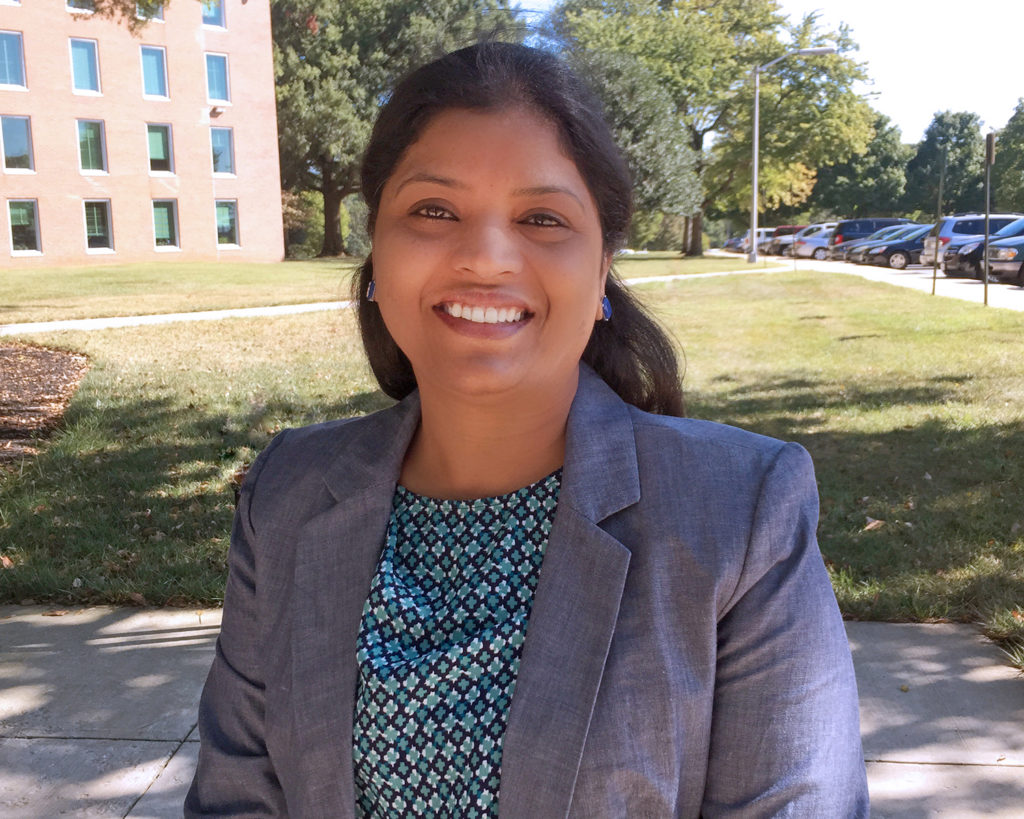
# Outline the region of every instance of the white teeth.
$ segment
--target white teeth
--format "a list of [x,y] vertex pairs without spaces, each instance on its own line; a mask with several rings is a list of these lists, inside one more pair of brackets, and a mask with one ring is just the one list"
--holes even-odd
[[447,303],[442,307],[449,315],[476,323],[496,324],[501,323],[511,323],[519,321],[523,318],[523,311],[513,308],[502,308],[474,306],[470,306],[457,303]]

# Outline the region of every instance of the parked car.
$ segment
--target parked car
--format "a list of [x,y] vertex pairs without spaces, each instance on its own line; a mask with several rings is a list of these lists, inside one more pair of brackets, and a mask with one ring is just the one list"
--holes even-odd
[[870,217],[845,220],[838,221],[829,245],[830,258],[836,258],[831,255],[831,251],[835,246],[855,239],[866,238],[883,228],[898,225],[908,224],[912,221],[906,218],[886,217]]
[[864,254],[865,263],[889,267],[895,269],[905,269],[908,265],[919,263],[924,241],[926,237],[932,229],[932,225],[924,225],[910,231],[905,235],[899,238],[889,240],[879,245],[874,245],[867,248]]
[[[773,228],[763,228],[759,227],[757,230],[757,246],[759,251],[765,241],[770,239]],[[742,238],[741,247],[741,251],[745,253],[750,253],[749,228]]]
[[[955,238],[983,235],[985,231],[985,213],[959,213],[941,219],[936,223],[931,233],[926,237],[920,259],[921,264],[934,264],[938,246],[939,260],[947,245]],[[998,213],[990,215],[990,231],[996,231],[1024,215],[1020,213]]]
[[846,240],[840,243],[832,243],[827,251],[830,259],[847,261],[851,253],[857,248],[867,244],[877,244],[879,240],[885,239],[899,234],[907,229],[908,225],[901,224],[881,228],[867,237]]
[[990,243],[988,254],[990,271],[998,280],[1016,284],[1024,288],[1024,236],[1002,238]]
[[741,245],[745,238],[745,236],[735,236],[727,239],[723,245],[724,250],[736,252],[740,252],[741,248]]
[[768,244],[767,253],[774,255],[784,255],[785,251],[790,247],[793,241],[794,235],[807,226],[804,225],[783,225],[775,228]]
[[[947,245],[943,258],[943,271],[946,276],[972,276],[979,280],[983,278],[983,267],[984,235],[960,237],[954,239]],[[1024,218],[1021,218],[990,234],[989,242],[1024,235]]]
[[826,257],[828,240],[836,224],[835,222],[812,224],[795,234],[791,249],[791,255],[798,257],[812,258],[823,261]]

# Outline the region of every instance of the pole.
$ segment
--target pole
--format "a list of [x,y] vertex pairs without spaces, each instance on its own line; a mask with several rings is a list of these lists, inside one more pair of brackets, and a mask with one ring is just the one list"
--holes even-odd
[[991,167],[994,162],[995,140],[995,133],[988,133],[986,138],[985,183],[985,237],[983,251],[984,304],[988,307],[989,261],[988,256],[990,233],[990,219],[991,199],[990,195]]
[[754,102],[753,135],[752,182],[752,199],[750,237],[750,251],[748,255],[748,262],[754,264],[758,262],[757,245],[758,213],[758,202],[759,124],[759,80],[761,65],[754,68]]
[[[942,216],[942,203],[944,180],[947,158],[947,149],[943,147],[942,160],[940,171],[936,215],[936,227],[940,224]],[[939,255],[942,250],[939,234],[936,234],[935,241],[935,251],[933,259],[933,274],[931,294],[936,295],[936,288],[937,272],[939,261]]]

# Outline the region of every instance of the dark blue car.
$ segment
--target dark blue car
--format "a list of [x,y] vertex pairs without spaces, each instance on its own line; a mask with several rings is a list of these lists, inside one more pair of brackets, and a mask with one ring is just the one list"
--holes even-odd
[[933,226],[925,225],[895,241],[882,243],[869,248],[865,254],[865,263],[889,267],[895,269],[903,269],[911,264],[915,264],[919,262],[924,240]]

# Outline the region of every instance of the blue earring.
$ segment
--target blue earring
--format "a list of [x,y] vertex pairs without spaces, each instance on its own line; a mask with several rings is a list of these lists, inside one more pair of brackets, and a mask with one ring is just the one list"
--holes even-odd
[[603,296],[601,304],[603,321],[609,321],[612,316],[612,307],[607,295]]
[[366,300],[370,302],[374,302],[375,288],[375,280],[371,279],[368,285],[366,292]]

